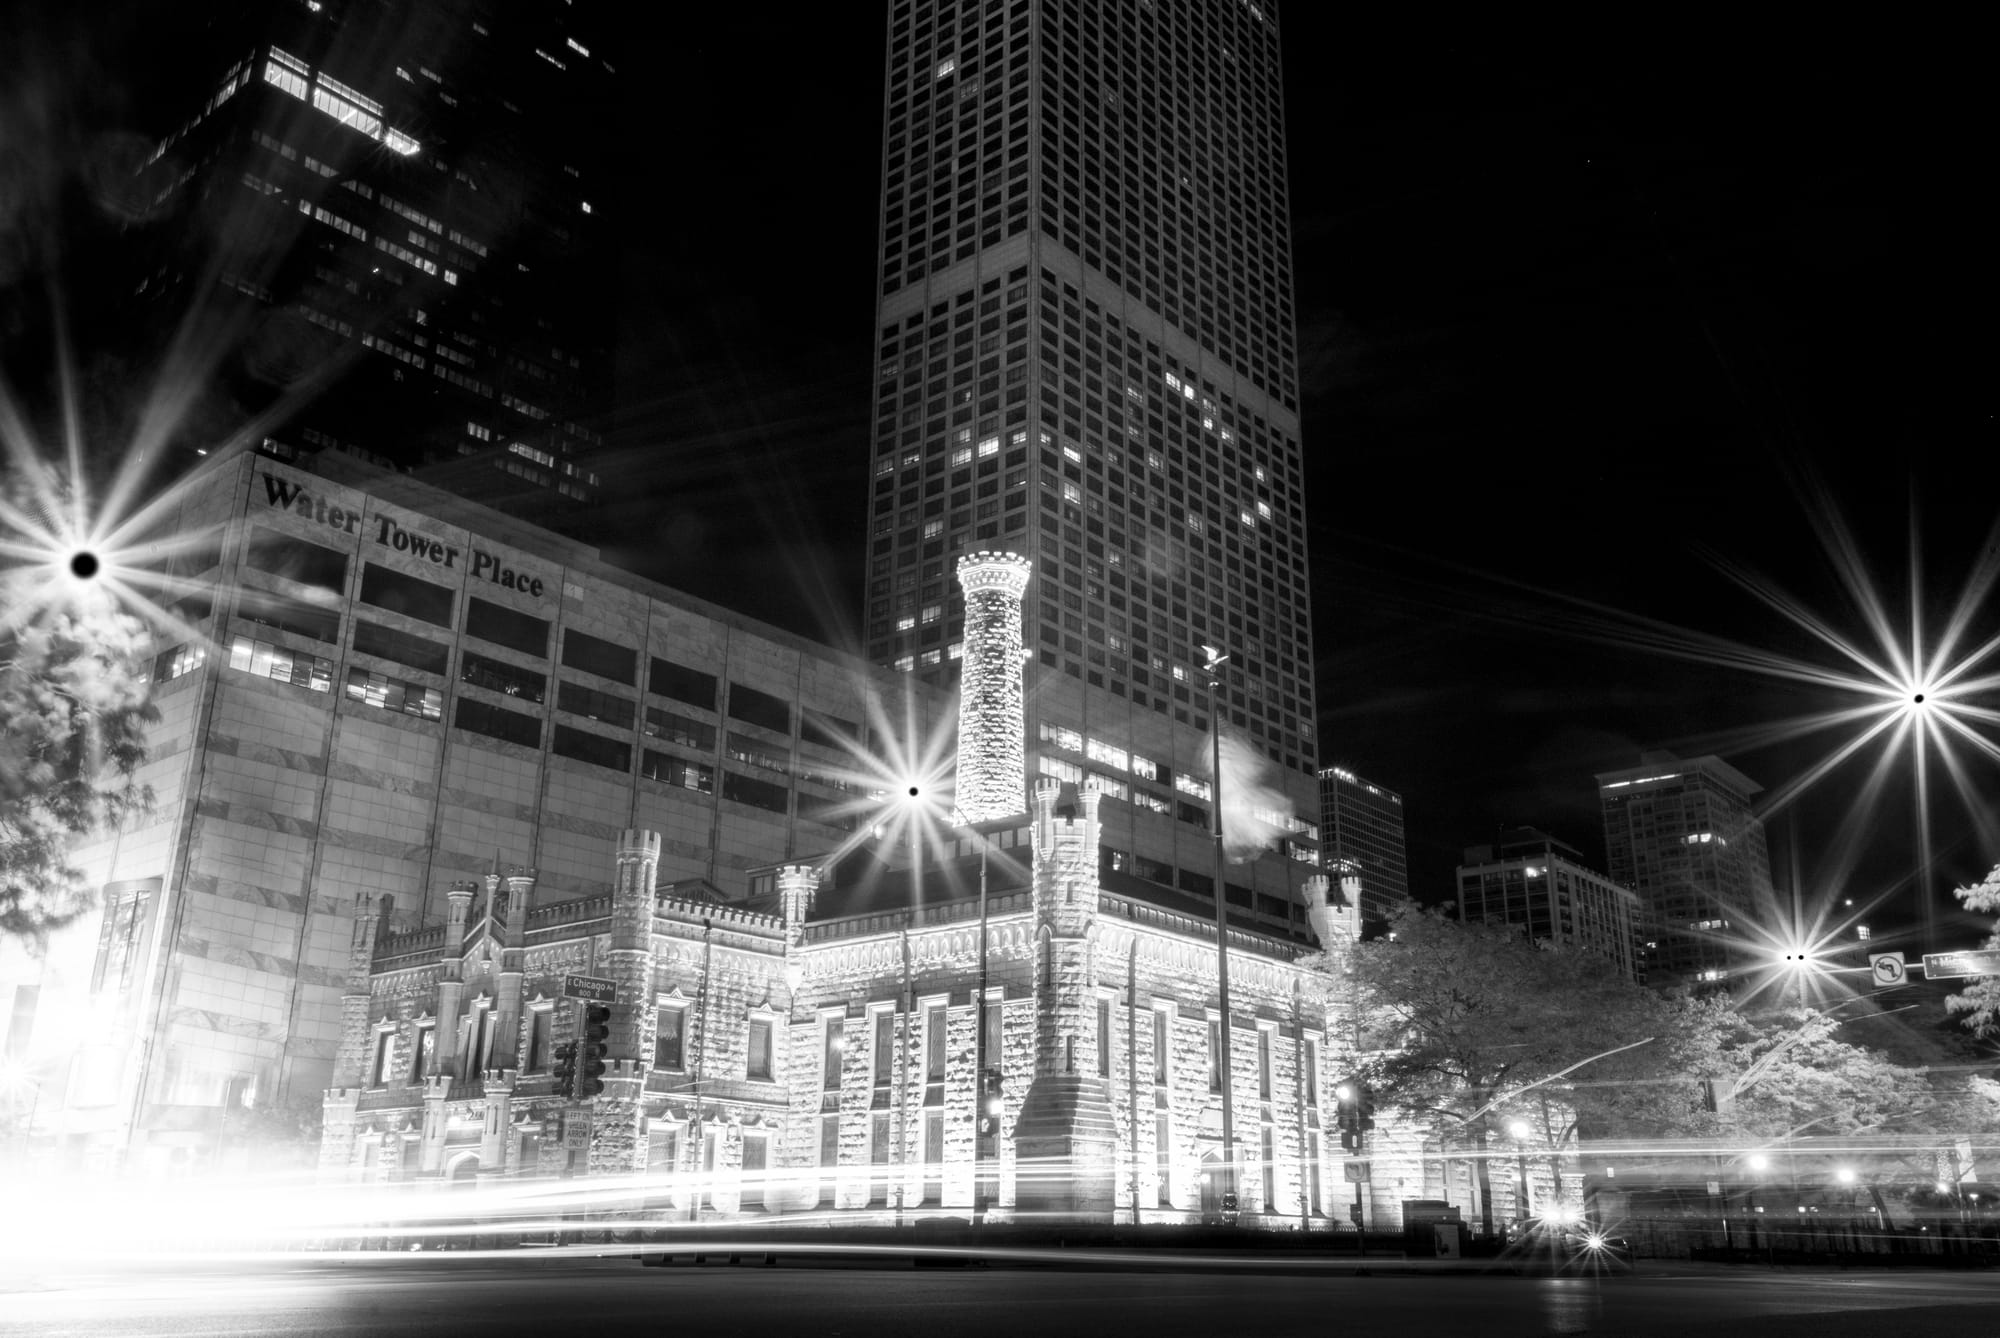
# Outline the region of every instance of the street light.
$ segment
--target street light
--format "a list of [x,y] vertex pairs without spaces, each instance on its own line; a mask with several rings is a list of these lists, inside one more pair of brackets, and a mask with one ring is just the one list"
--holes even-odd
[[1233,1075],[1228,960],[1225,857],[1222,796],[1220,691],[1222,679],[1221,668],[1230,657],[1213,646],[1202,646],[1207,674],[1212,737],[1210,802],[1213,809],[1214,829],[1213,891],[1217,946],[1219,1028],[1218,1033],[1223,1153],[1221,1208],[1225,1214],[1237,1211],[1236,1149],[1233,1133]]
[[1519,1185],[1520,1216],[1524,1219],[1533,1215],[1526,1158],[1526,1144],[1532,1132],[1528,1124],[1523,1120],[1516,1118],[1509,1123],[1507,1131],[1517,1144],[1517,1166]]

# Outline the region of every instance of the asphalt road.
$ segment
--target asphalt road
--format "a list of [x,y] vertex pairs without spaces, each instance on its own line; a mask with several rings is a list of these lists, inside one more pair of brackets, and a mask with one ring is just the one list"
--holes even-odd
[[0,1335],[154,1338],[271,1334],[323,1338],[376,1335],[558,1338],[562,1335],[811,1335],[815,1338],[1053,1338],[1139,1334],[1151,1338],[1308,1335],[1321,1338],[1447,1334],[1462,1338],[1557,1334],[1781,1338],[1986,1336],[2000,1331],[2000,1274],[1757,1269],[1642,1263],[1634,1272],[1600,1279],[1485,1276],[1468,1273],[1367,1277],[1230,1271],[1102,1272],[1001,1267],[943,1271],[850,1267],[641,1267],[632,1261],[519,1254],[500,1259],[411,1256],[350,1263],[333,1261],[147,1266],[112,1272],[0,1278]]

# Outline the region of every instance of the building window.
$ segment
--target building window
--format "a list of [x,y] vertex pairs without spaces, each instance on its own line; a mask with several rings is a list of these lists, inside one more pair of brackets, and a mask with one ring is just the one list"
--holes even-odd
[[94,994],[108,990],[121,992],[129,988],[143,963],[152,920],[152,908],[163,881],[158,877],[105,885],[102,893],[105,908],[90,989]]
[[752,1080],[770,1081],[773,1077],[773,1022],[767,1018],[752,1018],[749,1023],[746,1068],[746,1077]]
[[1222,1089],[1221,1042],[1221,1023],[1219,1018],[1212,1017],[1208,1019],[1207,1060],[1208,1090],[1212,1093],[1220,1093]]
[[1112,1070],[1112,1000],[1106,996],[1100,996],[1096,1002],[1096,1043],[1097,1053],[1096,1070],[1099,1077],[1109,1077]]
[[550,1042],[553,1019],[552,1009],[548,1007],[532,1008],[528,1016],[528,1034],[524,1073],[539,1073],[548,1070],[550,1057]]
[[820,1117],[818,1135],[818,1164],[826,1173],[820,1180],[819,1205],[825,1207],[835,1207],[836,1176],[834,1172],[839,1163],[839,1144],[840,1120],[838,1114],[827,1114]]
[[712,725],[676,712],[648,706],[645,711],[644,734],[696,750],[706,752],[714,750],[717,729]]
[[1156,1007],[1153,1014],[1153,1081],[1156,1086],[1166,1088],[1169,1084],[1171,1065],[1171,1014],[1169,1009]]
[[302,653],[244,636],[237,636],[232,640],[230,668],[319,692],[330,692],[333,664],[324,658]]
[[872,1083],[878,1104],[886,1104],[891,1087],[894,1064],[894,1038],[895,1016],[887,1008],[875,1012],[872,1041]]
[[1259,1096],[1261,1100],[1268,1101],[1272,1099],[1272,1033],[1270,1029],[1260,1026],[1258,1030],[1258,1054]]
[[345,692],[346,698],[377,708],[435,721],[442,718],[442,693],[437,689],[390,678],[358,666],[350,667]]
[[661,1006],[657,1011],[653,1067],[660,1070],[685,1071],[685,1040],[686,1006],[677,1004]]
[[695,705],[708,710],[715,709],[718,681],[717,676],[685,667],[656,657],[651,659],[648,689],[653,694]]
[[554,729],[552,751],[560,756],[621,772],[629,772],[631,765],[631,748],[629,744],[558,723]]
[[732,718],[788,735],[792,732],[792,716],[790,703],[778,696],[732,682],[729,686],[728,715]]
[[412,634],[362,619],[356,619],[350,643],[356,652],[390,660],[408,667],[442,676],[446,671],[449,653],[446,646]]
[[726,799],[779,814],[787,813],[789,809],[789,790],[783,785],[753,779],[725,769],[723,776],[722,795]]
[[245,566],[345,597],[348,556],[338,551],[260,527],[253,528],[244,560]]
[[[924,1072],[927,1089],[936,1084],[940,1089],[945,1077],[947,1046],[947,1014],[944,1006],[932,1006],[925,1010],[925,1061]],[[928,1090],[925,1103],[930,1104]]]
[[558,684],[558,710],[621,728],[631,728],[635,716],[635,703],[628,699],[561,679]]
[[746,1133],[743,1139],[739,1203],[740,1211],[764,1211],[769,1141],[768,1135]]
[[368,562],[364,567],[359,597],[362,602],[442,627],[452,626],[454,594],[449,588]]
[[645,778],[704,794],[712,794],[714,787],[714,772],[712,768],[645,748],[642,752],[641,775]]
[[889,1113],[877,1110],[870,1117],[870,1163],[869,1206],[884,1206],[888,1203],[891,1172],[890,1158],[892,1153]]
[[436,1031],[434,1024],[420,1024],[415,1031],[409,1082],[413,1085],[421,1083],[434,1071]]
[[1172,1166],[1171,1117],[1160,1113],[1155,1120],[1155,1131],[1156,1205],[1163,1208],[1173,1208],[1172,1181]]
[[539,704],[545,700],[547,680],[546,675],[466,650],[461,656],[460,681],[493,691]]
[[150,680],[156,687],[198,669],[205,661],[205,646],[199,643],[189,643],[162,652],[156,656],[152,668]]
[[836,1092],[840,1090],[842,1075],[842,1057],[844,1050],[844,1019],[839,1017],[829,1017],[825,1020],[823,1040],[822,1090]]
[[636,684],[637,651],[573,629],[565,632],[563,639],[562,662],[564,666],[581,670],[627,685]]
[[1262,1126],[1261,1137],[1261,1167],[1262,1210],[1267,1213],[1276,1212],[1276,1176],[1274,1127],[1267,1123]]
[[541,721],[535,717],[460,696],[455,704],[454,727],[530,748],[538,748],[541,740]]
[[1308,1108],[1316,1108],[1318,1104],[1318,1072],[1320,1060],[1320,1043],[1318,1038],[1308,1036],[1305,1040],[1305,1057],[1302,1071],[1303,1101]]
[[471,596],[468,601],[465,630],[468,635],[538,658],[547,659],[551,624],[546,620]]
[[390,1078],[395,1035],[393,1028],[384,1027],[377,1030],[370,1072],[370,1087],[387,1087]]

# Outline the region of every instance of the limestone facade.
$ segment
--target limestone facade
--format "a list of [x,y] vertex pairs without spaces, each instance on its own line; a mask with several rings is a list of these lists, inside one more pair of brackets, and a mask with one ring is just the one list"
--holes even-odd
[[[608,893],[529,909],[534,875],[521,869],[455,890],[446,926],[389,934],[394,911],[380,906],[353,934],[336,1085],[327,1092],[322,1170],[330,1179],[388,1180],[639,1174],[651,1211],[687,1217],[821,1213],[864,1222],[968,1214],[975,1186],[977,902],[961,897],[842,916],[817,914],[815,866],[782,865],[772,915],[655,879],[656,834],[627,830],[615,845]],[[1069,792],[1045,781],[1023,823],[1037,869],[1031,885],[991,897],[988,918],[989,1045],[1004,1085],[993,1216],[1040,1213],[1100,1220],[1195,1221],[1221,1216],[1221,1082],[1227,1072],[1239,1147],[1239,1221],[1279,1229],[1344,1229],[1354,1189],[1343,1177],[1333,1091],[1354,1064],[1337,965],[1354,940],[1356,915],[1314,883],[1314,926],[1331,953],[1231,926],[1231,1054],[1220,1064],[1214,921],[1099,886],[1094,787]],[[611,981],[616,994],[604,1091],[588,1102],[553,1095],[555,1047],[573,1039],[583,1004],[563,997],[567,976]],[[1427,1196],[1420,1137],[1383,1113],[1375,1144],[1390,1154],[1369,1189],[1369,1224],[1394,1226],[1401,1198]]]

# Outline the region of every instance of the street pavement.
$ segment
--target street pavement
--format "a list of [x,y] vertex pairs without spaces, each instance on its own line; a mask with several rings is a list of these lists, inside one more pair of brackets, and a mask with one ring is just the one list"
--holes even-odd
[[1472,1269],[1378,1270],[1356,1277],[1353,1268],[1243,1269],[1218,1259],[1183,1259],[1160,1271],[1099,1271],[1074,1258],[1061,1269],[1004,1259],[984,1268],[910,1268],[908,1259],[789,1260],[764,1268],[761,1255],[660,1268],[621,1258],[514,1251],[502,1256],[446,1255],[151,1261],[102,1270],[81,1259],[75,1271],[0,1275],[0,1336],[150,1338],[268,1334],[318,1338],[376,1335],[558,1338],[562,1335],[810,1335],[823,1338],[1097,1338],[1130,1334],[1160,1338],[1421,1336],[1481,1338],[1555,1334],[1786,1338],[1949,1338],[2000,1333],[2000,1273],[1747,1268],[1643,1261],[1631,1272],[1601,1277],[1496,1276]]

